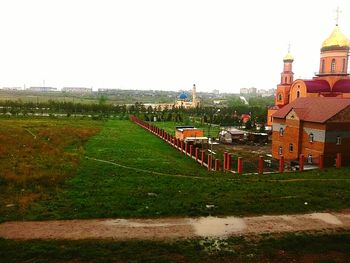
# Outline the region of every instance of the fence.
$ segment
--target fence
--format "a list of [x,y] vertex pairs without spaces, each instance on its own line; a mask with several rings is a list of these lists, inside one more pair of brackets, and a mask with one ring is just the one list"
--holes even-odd
[[[242,174],[253,174],[274,173],[295,170],[303,171],[312,168],[323,169],[328,163],[333,161],[335,166],[339,169],[342,165],[343,160],[341,154],[325,156],[321,155],[316,158],[311,158],[308,156],[300,155],[298,162],[285,159],[282,155],[278,160],[271,157],[260,156],[257,158],[250,158],[243,159],[242,157],[238,156],[233,153],[225,152],[221,163],[219,159],[214,158],[212,154],[203,149],[179,139],[162,129],[156,126],[139,119],[132,114],[129,119],[146,130],[157,136],[173,147],[177,150],[194,160],[202,166],[207,168],[210,171],[221,171]],[[346,162],[350,162],[350,158],[346,158]]]

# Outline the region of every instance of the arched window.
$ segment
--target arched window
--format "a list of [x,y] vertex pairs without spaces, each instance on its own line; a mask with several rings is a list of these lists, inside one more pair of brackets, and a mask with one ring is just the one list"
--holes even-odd
[[285,77],[285,83],[287,83],[287,77]]
[[324,59],[322,59],[321,64],[321,73],[324,73],[324,69],[325,63]]
[[294,148],[293,145],[294,144],[289,144],[289,151],[292,152],[293,152],[294,149],[292,148]]
[[283,136],[284,132],[283,128],[281,127],[279,130],[279,135],[282,136]]
[[346,70],[346,59],[343,59],[342,72],[344,72],[345,74]]
[[309,154],[307,158],[307,162],[308,164],[312,164],[313,160],[313,158],[311,154]]
[[336,62],[336,60],[334,59],[332,59],[331,67],[331,71],[332,73],[335,72]]
[[341,141],[342,141],[340,136],[337,136],[336,141],[336,145],[341,145]]
[[279,146],[278,153],[280,155],[282,155],[283,151],[282,150],[282,146]]
[[297,91],[296,95],[298,99],[300,96],[300,91]]
[[313,133],[310,133],[309,138],[309,142],[314,142],[314,137]]
[[290,84],[292,81],[292,77],[290,75]]
[[282,101],[282,94],[280,92],[278,95],[278,100],[281,101]]

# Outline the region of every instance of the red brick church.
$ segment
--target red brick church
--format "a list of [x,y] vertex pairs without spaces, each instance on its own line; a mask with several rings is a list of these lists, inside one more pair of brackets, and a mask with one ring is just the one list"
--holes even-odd
[[272,138],[272,155],[277,158],[282,155],[289,160],[297,159],[300,154],[304,154],[311,161],[318,158],[321,154],[331,160],[336,153],[341,152],[345,157],[350,159],[350,79],[348,69],[348,62],[350,42],[346,36],[341,33],[337,23],[331,35],[322,43],[321,50],[319,72],[311,79],[293,79],[294,74],[292,70],[293,57],[290,52],[283,58],[284,66],[283,71],[281,74],[281,81],[277,88],[274,107],[268,108],[267,125],[272,126],[273,135]]

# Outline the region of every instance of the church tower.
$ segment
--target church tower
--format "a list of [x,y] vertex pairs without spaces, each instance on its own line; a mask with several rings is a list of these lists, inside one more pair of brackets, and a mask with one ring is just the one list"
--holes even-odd
[[338,25],[339,15],[340,11],[337,9],[336,25],[330,36],[325,40],[323,41],[321,49],[320,60],[319,72],[317,75],[318,79],[324,79],[328,81],[331,87],[332,87],[335,82],[340,79],[348,78],[349,75],[348,70],[348,60],[349,56],[350,42],[344,34],[340,30]]
[[290,47],[288,48],[288,52],[286,55],[283,59],[284,66],[283,67],[283,71],[281,74],[281,79],[280,83],[277,87],[275,102],[276,107],[277,106],[283,106],[289,103],[289,93],[291,85],[292,84],[294,80],[293,78],[294,74],[292,71],[292,64],[294,60],[294,59],[290,52]]

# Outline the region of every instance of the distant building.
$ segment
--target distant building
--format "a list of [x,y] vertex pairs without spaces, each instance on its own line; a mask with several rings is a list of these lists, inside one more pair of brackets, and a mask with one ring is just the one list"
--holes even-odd
[[39,92],[53,92],[57,91],[57,88],[51,87],[43,87],[37,86],[39,87],[30,87],[29,86],[28,91]]
[[246,88],[240,88],[240,94],[249,94],[249,90]]
[[257,89],[253,87],[252,87],[248,89],[248,93],[252,95],[256,95],[257,91]]
[[16,91],[23,90],[23,88],[21,87],[3,87],[2,90],[11,91]]
[[92,88],[78,87],[63,87],[62,90],[62,92],[73,93],[78,93],[83,94],[88,93],[92,93]]
[[216,89],[215,89],[211,92],[215,95],[219,95],[220,91]]
[[174,107],[179,108],[183,107],[184,108],[188,109],[189,108],[195,108],[200,106],[200,102],[197,98],[196,91],[196,86],[197,85],[193,84],[192,93],[192,99],[190,99],[188,94],[187,93],[187,92],[182,91],[175,102]]

